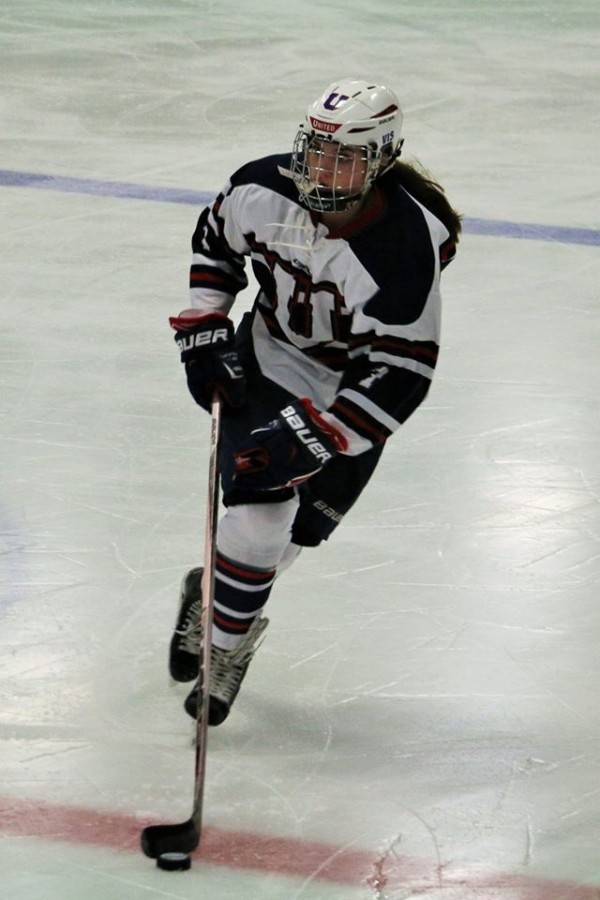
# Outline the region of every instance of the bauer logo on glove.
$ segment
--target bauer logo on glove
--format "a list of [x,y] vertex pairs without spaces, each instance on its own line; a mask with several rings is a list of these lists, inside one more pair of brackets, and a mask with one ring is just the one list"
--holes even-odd
[[189,310],[168,320],[175,331],[175,340],[181,353],[181,361],[185,367],[188,387],[195,401],[206,410],[210,410],[212,399],[215,393],[230,408],[239,408],[244,404],[246,397],[246,382],[245,373],[234,344],[234,327],[232,321],[222,313],[200,313],[194,310]]
[[226,344],[230,343],[230,331],[226,328],[215,328],[217,329],[186,333],[182,331],[177,333],[176,340],[182,355],[188,351],[198,348],[205,347],[216,344],[220,342]]
[[256,429],[251,433],[247,446],[234,454],[236,484],[241,488],[253,490],[274,490],[293,487],[302,483],[319,471],[340,452],[347,450],[347,441],[343,434],[323,418],[307,398],[302,398],[281,411],[276,419],[263,428]]

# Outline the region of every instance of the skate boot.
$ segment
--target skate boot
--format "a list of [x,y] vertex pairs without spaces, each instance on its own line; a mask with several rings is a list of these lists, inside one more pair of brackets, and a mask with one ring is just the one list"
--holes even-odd
[[169,669],[171,676],[175,681],[182,682],[191,681],[198,677],[201,635],[200,616],[202,598],[201,589],[201,580],[204,568],[198,567],[190,570],[184,577],[181,585],[180,598],[180,607],[174,632],[170,643],[169,660]]
[[[209,716],[208,725],[215,726],[221,724],[227,717],[240,688],[251,660],[258,647],[257,642],[267,627],[269,620],[259,616],[253,622],[248,632],[234,650],[224,650],[213,646],[211,650]],[[197,707],[200,700],[197,682],[183,704],[186,712],[195,719],[197,715]]]

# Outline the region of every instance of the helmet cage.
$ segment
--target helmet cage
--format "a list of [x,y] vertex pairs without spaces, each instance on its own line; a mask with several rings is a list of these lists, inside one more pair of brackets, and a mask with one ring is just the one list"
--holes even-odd
[[322,212],[339,212],[347,209],[358,202],[369,190],[379,171],[381,160],[381,151],[374,146],[359,146],[336,142],[330,137],[321,137],[313,132],[308,133],[301,127],[294,141],[291,165],[291,171],[299,192],[301,202],[312,210]]

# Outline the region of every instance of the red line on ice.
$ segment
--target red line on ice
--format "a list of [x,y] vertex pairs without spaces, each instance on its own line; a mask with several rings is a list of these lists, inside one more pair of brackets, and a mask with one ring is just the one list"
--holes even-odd
[[[409,889],[421,894],[432,890],[443,891],[444,900],[565,900],[599,900],[600,888],[507,874],[490,873],[482,867],[456,865],[451,863],[440,866],[425,860],[395,856],[388,858],[362,849],[342,848],[327,843],[225,830],[214,827],[205,827],[197,857],[211,865],[358,886],[362,884],[383,891]],[[47,803],[0,797],[0,829],[1,833],[141,853],[139,839],[141,828],[150,823],[133,816],[99,811],[94,809],[52,805]]]

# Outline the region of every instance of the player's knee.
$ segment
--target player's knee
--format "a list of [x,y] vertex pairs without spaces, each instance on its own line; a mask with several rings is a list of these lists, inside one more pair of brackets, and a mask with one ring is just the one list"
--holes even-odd
[[258,568],[269,568],[277,566],[290,540],[292,524],[298,507],[298,501],[296,497],[282,503],[244,504],[229,507],[219,524],[218,541],[219,551],[228,557]]

